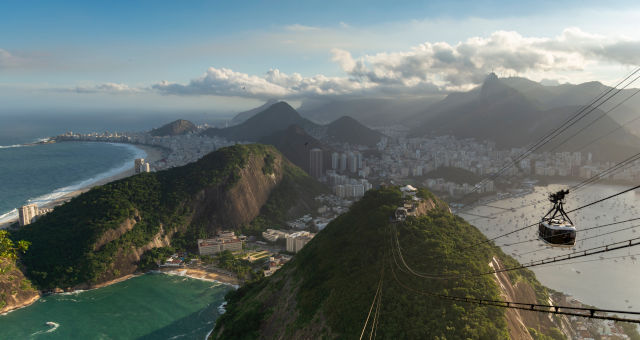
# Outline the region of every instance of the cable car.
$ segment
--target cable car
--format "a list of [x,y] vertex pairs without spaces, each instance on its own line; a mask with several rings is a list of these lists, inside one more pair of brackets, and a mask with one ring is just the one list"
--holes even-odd
[[539,224],[539,238],[550,246],[559,247],[572,247],[575,245],[576,233],[576,229],[573,223],[566,213],[563,208],[565,197],[569,192],[568,190],[561,190],[557,192],[549,195],[549,200],[553,203],[553,207],[549,211],[541,220]]

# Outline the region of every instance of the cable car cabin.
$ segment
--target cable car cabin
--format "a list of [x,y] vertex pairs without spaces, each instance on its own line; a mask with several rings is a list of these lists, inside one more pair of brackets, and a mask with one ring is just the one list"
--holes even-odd
[[576,229],[573,223],[564,210],[563,207],[565,195],[569,194],[569,190],[561,190],[556,193],[549,195],[549,200],[553,203],[553,207],[549,211],[541,220],[539,224],[539,238],[546,243],[555,247],[571,247],[575,245],[576,233]]
[[576,229],[570,221],[553,218],[555,219],[543,219],[539,224],[539,238],[551,246],[566,247],[571,247],[575,245],[576,233]]

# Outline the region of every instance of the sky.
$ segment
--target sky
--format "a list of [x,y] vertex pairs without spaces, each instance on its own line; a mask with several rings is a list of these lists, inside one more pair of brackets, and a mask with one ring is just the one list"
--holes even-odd
[[444,95],[453,91],[464,91],[479,85],[490,71],[502,76],[519,76],[549,83],[598,81],[612,85],[640,63],[640,3],[636,1],[401,1],[195,1],[7,1],[0,3],[0,112],[63,110],[92,112],[106,109],[153,110],[197,110],[214,113],[235,112],[253,107],[271,98],[300,102],[305,100],[359,97],[390,97]]

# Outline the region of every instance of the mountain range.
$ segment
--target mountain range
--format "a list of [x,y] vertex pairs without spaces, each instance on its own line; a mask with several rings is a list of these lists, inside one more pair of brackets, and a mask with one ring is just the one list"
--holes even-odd
[[[504,80],[499,78],[494,74],[490,74],[479,88],[468,92],[451,94],[441,101],[431,106],[423,113],[414,118],[415,125],[410,132],[410,136],[437,135],[449,134],[462,138],[475,138],[479,140],[493,140],[500,148],[521,147],[529,145],[545,136],[549,132],[559,127],[581,110],[582,106],[574,104],[587,97],[579,90],[587,88],[592,90],[585,92],[596,92],[603,89],[593,82],[578,86],[561,86],[559,91],[553,95],[548,94],[552,89],[521,78]],[[546,145],[539,151],[589,151],[594,153],[595,157],[616,160],[628,157],[629,153],[640,151],[640,139],[599,108],[589,108],[593,111]],[[588,145],[599,136],[603,136],[612,131],[616,132],[596,143]]]
[[239,125],[223,128],[210,128],[202,132],[206,135],[223,137],[230,140],[255,142],[279,132],[284,131],[294,124],[316,139],[320,140],[327,144],[332,143],[344,143],[373,146],[381,139],[382,134],[363,125],[352,118],[346,117],[341,117],[326,125],[317,124],[301,116],[295,109],[285,102],[277,102],[264,110],[254,114]]
[[[495,141],[499,148],[524,147],[530,145],[560,126],[600,95],[613,89],[598,82],[578,84],[547,85],[519,77],[500,78],[491,73],[480,86],[469,91],[452,93],[443,98],[429,97],[424,99],[388,98],[334,99],[324,101],[315,100],[303,102],[299,112],[281,102],[258,113],[264,106],[238,115],[246,119],[248,113],[253,114],[254,122],[248,119],[241,124],[228,129],[212,129],[207,132],[235,139],[258,140],[292,124],[298,125],[313,137],[326,143],[333,139],[337,142],[356,142],[369,145],[381,136],[361,127],[360,121],[372,126],[384,127],[392,125],[404,125],[410,130],[409,137],[434,136],[448,134],[461,138],[472,138]],[[539,151],[575,151],[592,152],[596,159],[618,160],[640,150],[640,124],[635,124],[640,118],[640,96],[633,96],[637,89],[624,89],[608,103],[597,108],[587,107],[590,113],[547,144]],[[340,122],[335,134],[331,134],[331,125],[321,125],[313,122]],[[607,112],[625,98],[630,99],[611,112]],[[355,138],[359,130],[372,137]],[[356,120],[357,124],[343,117],[350,117]],[[357,129],[346,127],[352,123]],[[264,116],[274,117],[278,122]]]
[[308,100],[304,101],[298,110],[302,116],[316,122],[325,124],[343,116],[349,116],[368,126],[375,127],[382,127],[390,125],[409,124],[408,120],[421,113],[428,107],[442,99],[442,95],[423,98],[408,98],[404,97],[396,98],[353,98],[333,99],[325,101],[313,100]]

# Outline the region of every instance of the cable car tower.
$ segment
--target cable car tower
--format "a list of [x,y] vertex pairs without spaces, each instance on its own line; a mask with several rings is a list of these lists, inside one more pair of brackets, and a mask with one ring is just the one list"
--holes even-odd
[[539,224],[539,238],[550,246],[559,247],[571,247],[575,245],[576,229],[573,223],[564,210],[563,205],[565,202],[565,196],[569,194],[569,190],[561,190],[555,193],[549,194],[549,201],[553,203],[553,207],[548,212],[541,220]]

